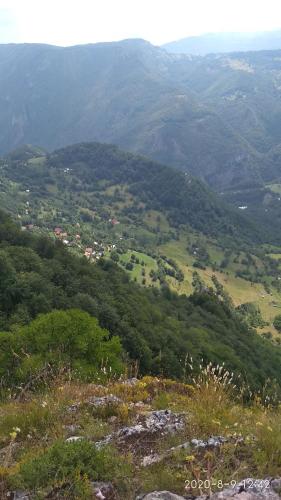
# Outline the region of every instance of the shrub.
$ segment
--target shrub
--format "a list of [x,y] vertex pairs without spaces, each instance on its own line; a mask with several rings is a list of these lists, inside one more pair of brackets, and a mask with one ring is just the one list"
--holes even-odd
[[58,489],[61,491],[60,498],[76,499],[88,499],[92,498],[90,485],[90,481],[97,480],[116,480],[130,473],[130,467],[124,458],[116,455],[116,452],[108,448],[98,450],[93,444],[86,440],[68,443],[60,441],[57,442],[50,448],[36,456],[34,456],[21,464],[18,472],[10,478],[11,486],[26,489],[38,493],[38,491],[46,492]]
[[273,324],[277,331],[278,329],[278,332],[281,332],[281,315],[277,315],[274,319]]
[[122,349],[118,337],[109,338],[108,332],[100,327],[97,320],[87,313],[77,310],[69,310],[67,311],[57,311],[40,316],[28,326],[22,328],[11,334],[0,334],[0,344],[5,344],[5,362],[2,369],[0,369],[0,374],[7,382],[30,383],[44,373],[45,377],[67,367],[78,378],[91,381],[97,377],[106,379],[114,375],[120,375],[123,367],[121,360]]

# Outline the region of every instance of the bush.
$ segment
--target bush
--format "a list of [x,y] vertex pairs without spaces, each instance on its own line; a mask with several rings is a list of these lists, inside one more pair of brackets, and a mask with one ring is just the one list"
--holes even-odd
[[117,456],[116,452],[108,448],[99,450],[91,443],[86,440],[68,443],[60,441],[56,442],[53,446],[40,454],[31,458],[25,462],[21,463],[18,473],[11,477],[11,486],[24,489],[38,493],[39,490],[46,492],[59,488],[60,492],[60,498],[77,499],[88,499],[92,498],[90,481],[99,480],[115,480],[123,474],[124,476],[130,472],[130,468],[125,459]]
[[92,380],[98,376],[105,378],[121,374],[123,367],[121,360],[122,348],[118,337],[109,338],[108,332],[100,327],[97,320],[87,313],[77,310],[70,310],[66,311],[57,311],[40,316],[29,325],[9,334],[4,333],[0,334],[0,346],[4,348],[4,363],[0,369],[0,376],[9,383],[13,382],[25,383],[39,376],[41,372],[56,374],[59,370],[67,368],[77,377],[84,380]]
[[281,332],[281,315],[277,315],[274,319],[273,324],[277,331],[280,332]]

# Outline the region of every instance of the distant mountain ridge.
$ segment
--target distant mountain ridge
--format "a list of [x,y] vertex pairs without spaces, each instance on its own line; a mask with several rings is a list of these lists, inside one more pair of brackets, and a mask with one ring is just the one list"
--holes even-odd
[[5,154],[23,144],[35,144],[51,151],[77,142],[94,141],[113,144],[191,173],[209,184],[214,190],[238,189],[251,185],[262,186],[264,181],[280,176],[281,112],[281,51],[244,53],[200,57],[171,54],[142,40],[126,40],[120,42],[70,47],[66,48],[34,44],[0,45],[0,154]]
[[281,49],[281,28],[280,30],[260,32],[230,33],[209,33],[201,35],[188,37],[175,41],[170,42],[163,45],[163,48],[172,53],[184,53],[202,56],[213,53],[222,53],[241,52],[267,50],[276,50]]

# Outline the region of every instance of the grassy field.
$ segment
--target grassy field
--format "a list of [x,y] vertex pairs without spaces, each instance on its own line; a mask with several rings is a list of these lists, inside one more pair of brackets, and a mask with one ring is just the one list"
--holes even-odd
[[[178,241],[172,241],[160,247],[160,251],[177,262],[185,277],[182,283],[174,283],[170,282],[171,287],[175,289],[178,293],[184,293],[188,294],[192,293],[192,276],[194,271],[197,271],[208,287],[212,285],[212,277],[214,274],[232,298],[235,305],[236,306],[246,302],[252,302],[261,309],[263,320],[270,324],[258,330],[261,333],[269,331],[275,336],[280,336],[272,324],[274,317],[281,312],[281,297],[279,293],[273,289],[270,294],[266,292],[263,285],[258,283],[252,283],[242,278],[236,277],[231,265],[224,272],[214,271],[208,266],[205,270],[194,268],[192,264],[195,260],[195,256],[190,255],[187,250],[187,236],[185,235]],[[209,244],[208,249],[209,255],[218,262],[223,258],[223,252],[218,248]]]
[[161,232],[165,232],[169,230],[170,228],[169,222],[163,213],[154,210],[150,210],[145,213],[144,220],[144,222],[149,228],[153,229],[158,228]]
[[281,196],[281,184],[277,183],[273,184],[268,184],[266,187],[270,189],[273,193],[280,194]]
[[272,253],[268,254],[269,257],[276,260],[281,260],[281,253]]
[[[149,274],[151,270],[157,271],[158,266],[156,260],[149,256],[143,253],[130,250],[128,252],[120,256],[120,264],[122,263],[126,264],[131,262],[131,256],[134,254],[137,259],[139,259],[139,263],[133,263],[134,267],[132,271],[128,271],[132,279],[136,279],[137,282],[141,284],[144,277],[146,280],[146,286],[152,285],[152,280]],[[143,270],[145,271],[145,276],[141,275]],[[143,261],[144,265],[141,264]]]

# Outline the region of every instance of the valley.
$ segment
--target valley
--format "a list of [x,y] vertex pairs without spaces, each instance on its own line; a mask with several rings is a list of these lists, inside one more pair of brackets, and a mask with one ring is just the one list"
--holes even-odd
[[144,155],[192,174],[209,184],[217,192],[257,187],[278,180],[279,175],[281,133],[280,80],[281,76],[280,50],[248,52],[201,56],[170,53],[143,40],[137,39],[64,48],[39,44],[0,45],[0,89],[2,112],[0,116],[0,125],[3,133],[0,139],[0,154],[6,154],[24,144],[40,145],[49,151],[83,141],[96,141],[119,145],[123,149]]
[[[281,308],[281,272],[278,258],[279,246],[264,244],[264,248],[250,240],[262,235],[261,227],[256,229],[238,210],[224,214],[226,221],[217,226],[209,205],[217,206],[216,211],[221,210],[219,201],[191,178],[187,182],[187,190],[185,194],[185,208],[181,208],[179,193],[173,194],[173,187],[163,189],[172,169],[156,165],[157,175],[153,174],[153,164],[146,160],[122,152],[109,146],[85,144],[59,151],[50,156],[31,147],[23,148],[2,160],[0,202],[20,223],[22,230],[61,241],[75,255],[84,256],[94,264],[102,258],[111,259],[127,272],[132,280],[145,287],[168,287],[177,293],[191,295],[194,291],[194,275],[198,275],[204,288],[213,287],[214,275],[233,301],[233,308],[249,302],[261,312],[261,320],[253,324],[260,333],[279,343],[281,338],[272,323]],[[144,177],[138,166],[141,162],[143,168],[148,168],[152,181]],[[234,228],[243,225],[244,237]],[[187,199],[190,182],[195,184],[189,195],[192,199]],[[194,214],[196,199],[200,200],[195,219]],[[163,194],[169,201],[162,205]],[[177,176],[173,171],[173,181],[175,185]],[[149,187],[143,191],[142,183]],[[263,237],[267,237],[266,224]],[[187,177],[179,173],[179,179]],[[160,198],[155,200],[155,192]]]
[[[58,46],[39,43],[0,44],[0,308],[0,497],[16,500],[147,500],[222,499],[277,500],[281,493],[281,87],[281,53],[278,30],[268,41],[268,50],[249,50],[266,42],[262,33],[252,39],[231,35],[208,35],[158,47],[140,38],[84,45]],[[210,50],[223,42],[225,51]],[[59,32],[69,23],[65,14]],[[89,17],[92,32],[97,19]],[[242,51],[229,52],[233,44]],[[116,30],[120,23],[112,16]],[[27,16],[35,23],[32,10]],[[52,28],[59,12],[57,5]],[[110,25],[107,18],[101,29]]]

